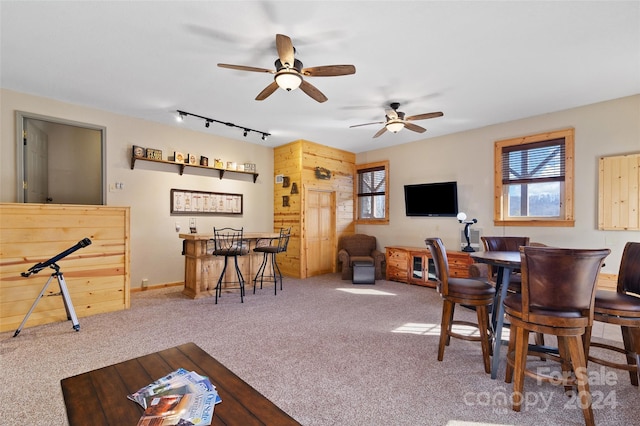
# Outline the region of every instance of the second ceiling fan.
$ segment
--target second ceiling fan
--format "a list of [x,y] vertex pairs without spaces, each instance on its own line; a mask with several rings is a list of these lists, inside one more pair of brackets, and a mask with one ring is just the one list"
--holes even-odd
[[350,75],[355,73],[355,67],[352,65],[332,65],[303,68],[302,62],[295,58],[295,50],[291,40],[288,36],[280,34],[276,34],[276,46],[278,54],[278,58],[275,62],[275,70],[248,66],[218,63],[219,67],[243,71],[260,72],[275,74],[274,81],[259,93],[255,99],[260,101],[265,99],[272,94],[280,87],[288,91],[294,90],[299,87],[302,91],[315,100],[321,103],[326,101],[327,97],[313,85],[304,80],[303,76],[316,77],[320,77]]
[[382,121],[349,126],[351,128],[377,124],[385,124],[372,138],[376,138],[380,136],[388,130],[394,133],[396,133],[405,128],[418,133],[424,133],[426,129],[411,122],[414,121],[440,117],[444,115],[442,112],[434,112],[421,114],[410,116],[405,118],[405,112],[397,111],[400,106],[400,104],[396,102],[390,104],[390,108],[385,109],[386,116],[386,121]]

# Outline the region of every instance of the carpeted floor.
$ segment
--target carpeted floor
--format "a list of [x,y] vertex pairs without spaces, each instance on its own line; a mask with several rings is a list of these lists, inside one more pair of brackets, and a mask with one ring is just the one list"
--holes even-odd
[[[179,287],[133,293],[130,310],[80,318],[80,332],[73,332],[70,321],[23,329],[16,339],[11,331],[0,334],[2,401],[0,415],[3,424],[63,425],[67,424],[60,379],[187,342],[195,342],[304,425],[461,425],[480,424],[519,425],[580,425],[585,423],[576,400],[565,396],[561,387],[526,379],[525,405],[519,414],[510,410],[511,385],[504,383],[504,360],[497,381],[483,372],[479,343],[452,340],[441,363],[436,359],[441,303],[434,289],[378,280],[375,285],[354,285],[340,279],[336,273],[304,280],[285,278],[283,291],[274,296],[272,287],[259,290],[255,296],[249,288],[243,305],[237,293],[224,293],[217,306],[212,298],[193,300],[183,296]],[[597,425],[637,425],[638,388],[631,386],[626,373],[591,364],[589,370]],[[461,308],[457,314],[472,320],[476,313]],[[542,369],[555,364],[538,362]]]

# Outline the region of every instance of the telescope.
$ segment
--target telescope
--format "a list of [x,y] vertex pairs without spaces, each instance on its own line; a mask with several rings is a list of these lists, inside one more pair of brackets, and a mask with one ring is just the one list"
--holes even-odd
[[43,269],[55,264],[56,262],[81,248],[85,247],[91,244],[91,240],[88,238],[84,238],[73,246],[46,261],[38,263],[33,266],[26,272],[21,273],[21,276],[28,277],[32,274],[36,274]]
[[13,336],[16,337],[21,331],[27,320],[36,307],[40,299],[45,296],[47,288],[54,277],[57,279],[60,290],[60,292],[46,295],[49,296],[62,296],[65,309],[67,315],[67,319],[72,321],[73,329],[78,332],[80,327],[63,274],[56,262],[79,249],[87,246],[91,244],[90,238],[84,238],[73,246],[46,261],[37,263],[26,272],[21,273],[21,276],[28,277],[39,272],[44,268],[51,267],[54,271],[49,278]]

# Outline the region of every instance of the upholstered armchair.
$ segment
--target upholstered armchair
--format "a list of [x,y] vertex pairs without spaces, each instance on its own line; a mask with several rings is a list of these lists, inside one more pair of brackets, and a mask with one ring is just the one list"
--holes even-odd
[[376,237],[362,234],[355,234],[342,237],[339,242],[338,250],[338,259],[341,266],[341,277],[344,281],[352,279],[353,273],[353,262],[364,261],[371,262],[375,268],[375,279],[384,279],[385,255],[377,249]]

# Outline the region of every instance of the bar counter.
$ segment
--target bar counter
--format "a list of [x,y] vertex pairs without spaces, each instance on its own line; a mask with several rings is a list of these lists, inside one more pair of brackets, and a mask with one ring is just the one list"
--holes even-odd
[[[210,254],[213,249],[213,234],[194,233],[196,234],[178,234],[179,238],[183,239],[183,254],[185,258],[185,273],[183,294],[193,299],[205,297],[215,296],[215,288],[224,264],[224,258],[220,256],[214,256]],[[280,234],[276,232],[247,232],[242,235],[247,244],[248,254],[238,257],[238,264],[244,278],[246,287],[252,286],[253,279],[262,261],[263,254],[252,252],[258,240],[262,239],[277,238]],[[235,268],[229,266],[225,274],[225,281],[236,281]],[[266,273],[270,272],[270,264],[268,264]]]

